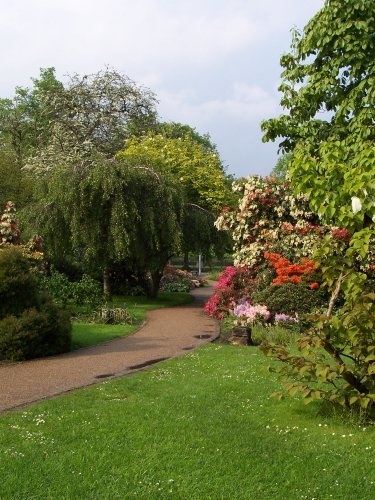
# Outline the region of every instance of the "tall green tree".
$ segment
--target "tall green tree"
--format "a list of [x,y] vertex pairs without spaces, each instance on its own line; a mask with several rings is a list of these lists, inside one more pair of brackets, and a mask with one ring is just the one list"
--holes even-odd
[[121,159],[130,158],[157,163],[164,172],[173,176],[183,189],[185,202],[185,221],[183,225],[183,239],[182,248],[185,258],[185,267],[188,266],[188,252],[196,252],[201,253],[208,257],[213,253],[221,256],[230,246],[228,235],[224,233],[218,233],[214,225],[215,218],[224,206],[232,205],[234,197],[231,188],[231,181],[226,174],[215,146],[211,142],[208,136],[201,136],[189,126],[176,123],[166,123],[159,126],[159,133],[150,132],[142,137],[132,137],[126,141],[125,148],[117,155]]
[[76,162],[72,161],[54,169],[39,187],[38,202],[30,213],[37,230],[44,237],[46,246],[52,258],[57,260],[73,255],[81,261],[87,270],[103,272],[104,295],[110,295],[110,272],[113,265],[122,263],[128,268],[132,268],[142,283],[146,283],[146,274],[151,274],[146,291],[151,297],[156,296],[164,267],[168,261],[179,249],[181,230],[182,199],[178,188],[168,179],[150,166],[132,164],[104,158],[96,158],[90,168],[77,170]]
[[[372,0],[326,0],[324,7],[313,17],[302,32],[294,32],[291,52],[280,59],[283,69],[280,90],[283,95],[281,103],[288,113],[262,123],[266,141],[281,138],[280,147],[285,152],[294,152],[289,168],[290,180],[296,191],[307,194],[311,208],[318,214],[323,222],[344,228],[351,237],[347,245],[326,240],[316,254],[326,283],[333,293],[325,315],[320,318],[310,336],[304,340],[302,351],[306,356],[305,368],[298,367],[297,358],[288,358],[301,382],[297,388],[303,392],[308,380],[326,381],[334,389],[324,392],[319,389],[304,391],[308,398],[324,396],[348,405],[359,404],[364,408],[374,408],[375,394],[375,372],[374,359],[375,341],[374,330],[375,206],[375,4]],[[329,357],[316,362],[310,352],[318,346],[324,348]],[[333,314],[334,306],[340,293],[344,295],[344,305],[337,314]],[[335,379],[343,379],[344,385],[336,384]]]
[[56,79],[54,68],[41,69],[39,78],[32,79],[33,85],[31,88],[16,87],[15,94],[12,99],[0,99],[0,127],[1,149],[12,153],[16,159],[18,167],[23,167],[28,157],[34,154],[37,150],[46,145],[51,134],[52,122],[51,110],[46,105],[46,97],[52,92],[60,91],[63,87],[62,83]]
[[[72,252],[88,266],[94,266],[102,270],[105,292],[109,287],[108,277],[111,263],[129,257],[132,251],[137,252],[138,264],[142,254],[140,248],[148,249],[149,272],[154,273],[157,279],[157,267],[163,259],[167,261],[181,232],[175,226],[178,215],[171,207],[174,192],[165,177],[161,178],[150,166],[121,164],[113,159],[114,155],[123,144],[127,123],[152,119],[155,114],[155,97],[149,90],[139,87],[126,76],[107,69],[96,74],[82,77],[74,75],[66,85],[48,89],[43,95],[43,105],[51,123],[51,132],[46,142],[27,162],[25,169],[38,179],[36,205],[28,211],[38,224],[39,233],[46,237],[46,250],[56,257],[62,257]],[[159,220],[166,219],[163,227],[156,224],[156,201],[165,203],[160,209]],[[149,198],[153,213],[149,213],[149,206],[137,194],[140,187]],[[164,227],[168,228],[168,243],[164,232]],[[141,235],[148,244],[140,245]],[[160,249],[165,247],[163,257]],[[153,193],[158,194],[157,201]]]
[[26,176],[23,168],[29,158],[48,143],[52,129],[52,117],[45,103],[46,94],[63,86],[56,78],[54,68],[41,69],[39,78],[32,79],[33,84],[31,88],[16,87],[13,99],[0,99],[0,203],[2,207],[8,200],[15,200],[20,208],[26,205],[31,200],[33,179]]

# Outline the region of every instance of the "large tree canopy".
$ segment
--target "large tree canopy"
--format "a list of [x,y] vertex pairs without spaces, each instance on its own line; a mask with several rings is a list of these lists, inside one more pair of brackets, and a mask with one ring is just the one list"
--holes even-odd
[[53,114],[53,122],[58,126],[54,133],[60,138],[61,134],[68,134],[79,144],[87,149],[91,148],[109,157],[113,157],[118,150],[122,148],[126,135],[126,125],[130,120],[142,122],[153,119],[156,114],[155,108],[156,98],[150,90],[140,87],[127,77],[113,70],[106,70],[96,74],[83,76],[73,75],[67,85],[47,94],[46,104]]
[[125,149],[118,154],[119,159],[158,164],[161,170],[176,180],[182,189],[185,203],[185,216],[183,226],[182,249],[185,261],[184,266],[188,267],[188,252],[201,253],[207,258],[213,253],[220,257],[230,248],[228,235],[219,233],[214,226],[216,216],[223,206],[232,204],[234,198],[231,188],[231,179],[226,174],[215,146],[207,135],[202,136],[189,126],[177,123],[162,123],[157,126],[158,133],[152,131],[143,136],[134,136],[125,142]]
[[149,291],[152,296],[157,292],[163,269],[167,262],[179,249],[181,234],[182,204],[181,193],[170,179],[148,166],[140,166],[105,158],[97,158],[89,168],[77,169],[74,161],[55,168],[39,185],[38,201],[30,213],[37,230],[44,238],[51,257],[58,260],[74,254],[90,271],[102,271],[104,278],[105,293],[109,293],[109,284],[108,275],[113,265],[126,262],[127,267],[131,267],[142,279],[149,271],[152,278]]
[[[280,103],[288,112],[278,118],[265,121],[262,126],[265,133],[264,140],[274,140],[278,137],[284,138],[279,147],[285,152],[294,151],[290,169],[291,177],[297,188],[310,196],[312,208],[319,212],[325,221],[358,228],[375,217],[375,176],[374,172],[375,152],[375,3],[371,0],[327,0],[324,6],[308,24],[303,32],[294,32],[292,52],[282,57],[281,62],[283,69],[280,90],[283,95]],[[362,209],[354,216],[351,206],[351,197],[360,198]]]
[[184,188],[188,202],[197,204],[205,209],[218,212],[231,198],[230,188],[223,167],[218,154],[197,141],[195,137],[189,133],[178,137],[169,137],[161,133],[157,134],[150,132],[142,137],[132,137],[126,141],[124,149],[118,154],[118,158],[133,158],[148,159],[158,163],[165,171],[174,176]]

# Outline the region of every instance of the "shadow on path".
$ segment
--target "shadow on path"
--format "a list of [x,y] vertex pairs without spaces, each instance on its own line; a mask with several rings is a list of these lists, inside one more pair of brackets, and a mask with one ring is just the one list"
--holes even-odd
[[87,348],[77,350],[63,355],[17,363],[0,365],[0,411],[10,410],[78,388],[132,373],[166,359],[182,355],[200,346],[217,338],[219,332],[218,323],[204,314],[203,309],[204,303],[212,294],[212,286],[195,289],[192,293],[195,299],[191,304],[164,309],[153,310],[148,313],[146,324],[133,335]]

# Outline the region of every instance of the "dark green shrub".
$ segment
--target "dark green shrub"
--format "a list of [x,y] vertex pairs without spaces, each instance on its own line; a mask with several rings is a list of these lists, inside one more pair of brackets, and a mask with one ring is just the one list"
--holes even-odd
[[70,283],[71,291],[71,295],[74,302],[78,305],[83,305],[88,306],[92,308],[96,308],[102,303],[103,299],[103,295],[101,285],[96,281],[89,276],[84,274],[79,282]]
[[71,302],[77,305],[89,306],[91,308],[97,308],[102,302],[103,298],[101,286],[98,282],[94,280],[89,276],[84,274],[79,282],[71,282],[66,275],[54,269],[53,269],[49,276],[44,276],[40,278],[40,287],[53,297],[53,299],[64,306]]
[[39,291],[36,277],[32,270],[29,260],[14,246],[0,251],[0,360],[22,360],[62,353],[70,350],[71,342],[71,326],[69,314],[61,309]]
[[56,300],[59,304],[66,305],[71,297],[72,292],[70,284],[68,277],[64,274],[52,269],[50,275],[44,275],[40,277],[40,287],[44,290]]
[[30,270],[30,264],[27,258],[22,255],[21,251],[14,246],[9,246],[9,248],[1,249],[0,252],[0,319],[8,315],[19,315],[24,309],[38,305],[39,301],[39,295],[36,277]]
[[0,359],[16,361],[29,359],[63,353],[69,351],[71,346],[71,326],[69,314],[51,302],[44,302],[39,309],[33,308],[27,309],[19,316],[10,315],[0,320]]
[[266,305],[271,314],[282,313],[292,315],[296,313],[301,314],[306,314],[323,305],[324,303],[324,299],[323,294],[319,291],[311,290],[302,284],[297,284],[288,283],[280,285],[270,285],[261,291],[254,293],[252,299],[254,304],[262,304]]

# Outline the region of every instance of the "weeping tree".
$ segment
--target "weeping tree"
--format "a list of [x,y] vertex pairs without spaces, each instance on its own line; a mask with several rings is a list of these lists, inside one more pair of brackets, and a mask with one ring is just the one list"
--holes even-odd
[[96,157],[92,164],[78,169],[74,163],[55,168],[39,185],[39,202],[35,204],[31,213],[36,228],[44,238],[46,247],[52,259],[60,259],[72,255],[91,271],[100,270],[103,276],[103,293],[108,297],[110,293],[110,273],[112,266],[122,264],[133,269],[143,284],[147,283],[146,291],[149,296],[156,296],[164,267],[170,258],[178,251],[181,237],[182,203],[181,194],[176,186],[167,178],[148,165],[136,165],[109,159]]
[[155,129],[142,136],[133,136],[125,142],[125,148],[117,155],[119,159],[137,161],[146,161],[159,165],[160,170],[175,179],[179,184],[184,194],[185,203],[182,250],[184,255],[185,266],[187,269],[189,252],[196,252],[201,253],[209,257],[214,254],[220,257],[229,249],[229,242],[228,235],[222,232],[218,232],[214,225],[217,216],[224,205],[233,205],[235,197],[231,189],[231,178],[226,174],[215,146],[207,135],[202,136],[189,126],[176,123],[161,123]]

